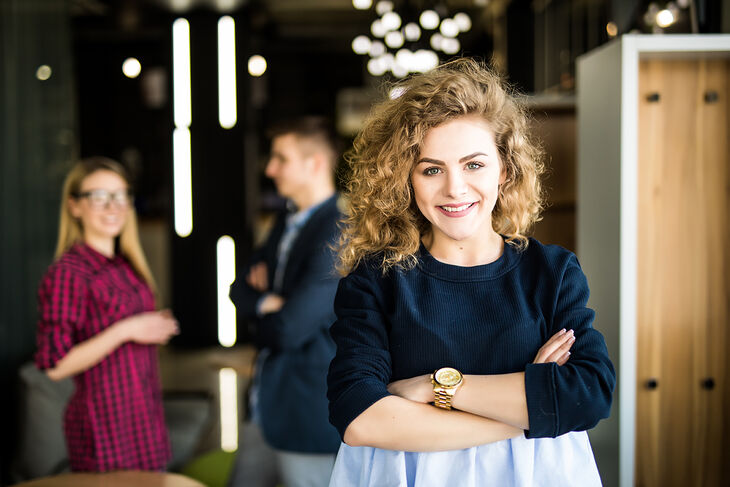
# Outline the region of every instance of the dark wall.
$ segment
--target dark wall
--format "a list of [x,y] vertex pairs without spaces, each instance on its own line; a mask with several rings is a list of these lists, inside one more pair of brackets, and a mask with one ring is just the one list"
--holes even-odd
[[[33,357],[36,314],[36,289],[41,276],[51,261],[55,243],[59,202],[62,180],[71,163],[75,138],[73,80],[71,57],[68,2],[59,0],[0,0],[0,173],[0,311],[0,388],[3,392],[4,413],[0,416],[2,436],[0,443],[0,485],[9,483],[9,466],[17,433],[18,416],[16,390],[17,372],[19,365]],[[36,70],[43,63],[52,68],[51,76],[46,82],[36,79]]]

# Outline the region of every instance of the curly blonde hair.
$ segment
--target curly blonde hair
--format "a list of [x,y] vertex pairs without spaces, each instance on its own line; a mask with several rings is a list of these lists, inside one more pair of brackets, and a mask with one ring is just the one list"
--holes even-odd
[[494,133],[495,142],[506,177],[492,214],[492,224],[495,231],[507,237],[507,242],[520,249],[526,248],[528,240],[524,233],[539,219],[543,204],[540,176],[544,171],[542,150],[528,137],[526,112],[504,81],[483,62],[469,58],[461,58],[441,66],[427,73],[416,75],[397,84],[392,92],[401,94],[376,105],[344,158],[351,168],[351,176],[345,188],[350,204],[340,240],[338,270],[343,275],[348,275],[366,256],[381,255],[380,269],[385,272],[392,267],[413,268],[422,236],[430,230],[430,224],[417,208],[410,180],[412,170],[419,157],[420,148],[428,130],[460,116],[477,115],[487,122]]

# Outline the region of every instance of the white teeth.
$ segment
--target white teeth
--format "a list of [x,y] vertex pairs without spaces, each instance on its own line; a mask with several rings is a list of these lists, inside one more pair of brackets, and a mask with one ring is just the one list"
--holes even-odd
[[468,208],[473,204],[469,203],[458,207],[451,207],[441,206],[441,208],[448,212],[456,212],[463,211]]

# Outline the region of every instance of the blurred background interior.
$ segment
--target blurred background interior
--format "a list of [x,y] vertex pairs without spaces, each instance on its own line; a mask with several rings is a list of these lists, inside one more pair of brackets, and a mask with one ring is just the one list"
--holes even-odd
[[[0,352],[3,398],[0,486],[65,470],[61,420],[71,383],[51,384],[28,364],[34,351],[37,284],[53,255],[62,178],[76,158],[100,154],[122,161],[133,173],[142,242],[160,289],[161,306],[171,308],[181,324],[181,334],[159,353],[174,455],[172,467],[214,486],[225,474],[231,452],[237,448],[237,426],[246,413],[241,397],[250,380],[253,355],[246,323],[238,322],[226,294],[236,262],[243,262],[266,231],[267,216],[283,204],[261,171],[269,153],[264,129],[271,121],[307,113],[331,116],[344,140],[351,141],[372,104],[390,93],[386,83],[435,66],[458,54],[488,58],[527,99],[535,131],[548,153],[548,208],[533,232],[538,239],[577,251],[600,306],[624,300],[624,275],[604,286],[601,277],[625,269],[624,256],[633,254],[617,239],[601,257],[589,236],[609,232],[626,236],[623,190],[616,190],[625,160],[619,150],[627,133],[641,133],[638,147],[654,133],[619,113],[625,90],[639,91],[623,76],[627,52],[693,51],[685,71],[643,71],[644,89],[636,99],[642,103],[688,98],[699,89],[710,113],[694,108],[661,112],[667,120],[690,120],[682,136],[699,138],[705,132],[695,121],[715,119],[713,138],[668,148],[662,157],[693,158],[700,145],[707,147],[716,168],[707,181],[721,181],[706,212],[716,218],[706,225],[715,229],[713,289],[695,300],[701,308],[713,293],[717,324],[701,333],[703,342],[716,341],[719,373],[692,378],[721,399],[709,407],[692,392],[673,391],[670,400],[692,402],[679,414],[689,422],[679,454],[662,450],[667,439],[652,429],[648,440],[636,435],[644,419],[674,417],[650,397],[648,414],[642,417],[640,391],[663,390],[665,370],[641,374],[642,342],[615,309],[595,324],[605,335],[619,372],[619,390],[612,417],[591,434],[605,485],[722,485],[713,481],[729,478],[727,455],[714,452],[718,445],[730,451],[728,363],[723,354],[730,339],[728,325],[728,193],[728,66],[730,6],[719,0],[257,0],[0,0]],[[695,333],[690,353],[682,362],[697,365],[703,353]],[[664,146],[676,141],[671,130],[653,134]],[[695,41],[662,44],[677,33]],[[579,125],[595,128],[593,135],[580,136]],[[649,149],[638,152],[648,160],[659,156]],[[580,86],[581,58],[588,83]],[[604,188],[607,200],[590,200]],[[707,58],[719,59],[719,68],[706,65]],[[702,415],[719,418],[715,423],[699,421]],[[602,156],[592,157],[591,149],[606,148]],[[596,160],[616,171],[601,172]],[[670,359],[656,351],[656,364]],[[650,181],[647,193],[660,187]]]

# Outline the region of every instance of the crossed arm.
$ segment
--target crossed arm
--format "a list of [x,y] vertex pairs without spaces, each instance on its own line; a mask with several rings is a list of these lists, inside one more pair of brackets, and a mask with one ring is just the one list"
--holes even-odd
[[[463,384],[453,397],[452,404],[456,411],[447,411],[428,405],[433,399],[433,391],[429,374],[390,383],[388,389],[392,396],[384,397],[373,404],[353,420],[345,430],[344,441],[351,446],[371,446],[386,449],[412,451],[433,451],[462,449],[524,435],[524,430],[529,429],[524,379],[524,372],[500,375],[466,375]],[[570,354],[569,350],[575,340],[572,331],[561,330],[540,348],[533,363],[555,362],[559,365],[566,363]],[[448,436],[442,433],[449,430]]]
[[269,288],[268,279],[268,269],[265,262],[259,262],[251,266],[245,278],[246,283],[252,288],[258,292],[265,293],[262,297],[259,303],[259,312],[264,315],[280,311],[285,302],[283,297],[275,293],[266,293]]
[[[387,384],[392,374],[389,326],[380,297],[392,292],[389,281],[378,272],[376,266],[364,265],[341,282],[335,304],[338,320],[330,330],[339,350],[330,367],[329,378],[330,417],[347,444],[414,451],[429,451],[471,447],[525,434],[527,438],[556,437],[571,431],[588,430],[609,414],[615,380],[615,374],[602,335],[591,326],[595,313],[587,307],[588,291],[587,282],[573,254],[565,258],[555,284],[556,294],[550,296],[552,306],[545,309],[547,320],[555,327],[565,328],[549,339],[523,371],[499,375],[468,375],[452,400],[455,411],[442,411],[427,404],[433,397],[429,376],[423,375]],[[443,434],[444,428],[449,428],[450,434]]]

